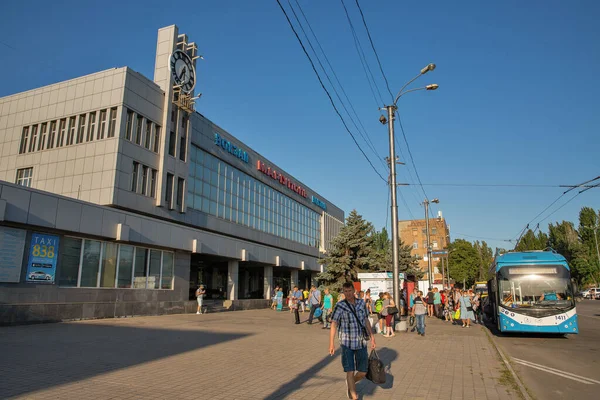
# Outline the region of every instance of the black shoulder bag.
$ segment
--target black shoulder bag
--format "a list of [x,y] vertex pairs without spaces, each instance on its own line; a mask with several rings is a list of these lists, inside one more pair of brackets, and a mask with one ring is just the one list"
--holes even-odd
[[366,341],[370,340],[370,336],[364,325],[363,325],[359,319],[353,306],[350,305],[347,300],[343,300],[350,309],[356,320],[361,328],[362,334],[362,340]]

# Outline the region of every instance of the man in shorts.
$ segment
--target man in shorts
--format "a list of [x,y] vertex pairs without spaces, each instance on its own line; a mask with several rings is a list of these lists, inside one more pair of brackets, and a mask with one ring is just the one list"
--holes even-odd
[[376,347],[375,339],[368,318],[368,314],[364,300],[355,298],[355,290],[352,282],[346,282],[343,286],[343,292],[345,300],[337,303],[334,309],[331,319],[331,325],[329,345],[329,352],[332,357],[335,353],[334,340],[336,334],[336,330],[339,329],[339,338],[342,355],[342,365],[346,376],[347,394],[349,399],[358,399],[356,388],[356,383],[363,379],[366,375],[368,368],[368,362],[367,341],[364,335],[368,335],[372,350]]
[[205,285],[199,285],[199,286],[196,292],[197,302],[198,303],[197,312],[196,314],[202,314],[203,298],[206,292],[204,286]]

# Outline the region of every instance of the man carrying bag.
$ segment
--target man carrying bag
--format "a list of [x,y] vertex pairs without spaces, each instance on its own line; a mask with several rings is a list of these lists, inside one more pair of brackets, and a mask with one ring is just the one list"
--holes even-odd
[[312,324],[314,314],[317,308],[321,308],[321,292],[314,286],[316,285],[312,285],[311,288],[311,292],[309,297],[310,311],[310,312],[308,320],[308,324]]
[[346,299],[337,303],[332,314],[329,347],[329,353],[333,356],[335,352],[334,339],[336,335],[336,330],[339,329],[339,338],[342,355],[341,359],[343,368],[346,375],[347,394],[350,399],[358,399],[356,391],[356,383],[363,379],[366,375],[368,371],[368,363],[367,342],[370,341],[372,350],[376,348],[375,337],[368,322],[368,314],[364,300],[355,298],[354,293],[355,289],[351,281],[343,284],[343,292]]

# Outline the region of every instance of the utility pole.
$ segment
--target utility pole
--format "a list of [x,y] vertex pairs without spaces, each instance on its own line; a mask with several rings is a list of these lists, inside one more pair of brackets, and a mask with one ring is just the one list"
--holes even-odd
[[[391,212],[392,216],[391,220],[392,236],[393,274],[393,296],[397,308],[400,304],[399,271],[399,257],[398,250],[399,246],[398,237],[398,214],[396,184],[396,162],[395,149],[394,124],[396,105],[384,106],[387,110],[388,116],[389,145],[390,147],[390,156],[389,160],[391,177],[390,176],[391,194]],[[384,118],[379,120],[383,122]]]
[[428,215],[429,207],[429,200],[425,198],[424,203],[425,209],[426,231],[427,250],[428,262],[428,274],[429,288],[433,287],[432,271],[431,254],[430,236],[429,221]]
[[[428,214],[429,216],[429,200],[426,198],[423,203],[425,207],[426,232],[427,249],[428,263],[428,275],[429,287],[432,288],[433,286],[433,275],[431,257],[432,250],[430,238],[429,219]],[[435,199],[431,200],[432,203],[439,203],[439,199],[435,198]]]

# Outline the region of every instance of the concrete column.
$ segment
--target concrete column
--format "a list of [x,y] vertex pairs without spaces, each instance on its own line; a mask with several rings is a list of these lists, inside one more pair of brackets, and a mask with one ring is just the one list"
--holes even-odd
[[264,281],[263,285],[264,289],[264,293],[265,299],[271,299],[271,292],[273,289],[272,284],[273,286],[273,266],[265,266],[264,269]]
[[293,289],[293,287],[298,285],[298,270],[292,270],[291,273],[291,288],[289,289]]
[[228,261],[228,268],[227,291],[227,300],[237,300],[238,296],[239,262],[237,261]]

